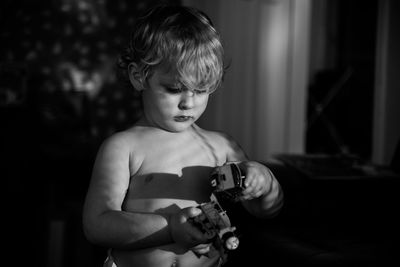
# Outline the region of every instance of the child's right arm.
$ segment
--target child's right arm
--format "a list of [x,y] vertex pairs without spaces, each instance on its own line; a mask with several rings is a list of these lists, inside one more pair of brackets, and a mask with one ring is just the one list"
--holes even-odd
[[90,218],[85,215],[84,224],[85,234],[90,241],[101,246],[124,249],[140,249],[160,246],[173,243],[177,243],[183,247],[188,249],[192,249],[196,246],[208,242],[200,231],[187,220],[199,213],[197,208],[192,207],[183,209],[179,212],[169,216],[151,213],[124,212],[124,211],[111,210]]
[[117,136],[109,139],[103,143],[98,153],[94,167],[92,177],[87,195],[85,201],[83,213],[83,226],[85,234],[89,241],[102,246],[123,249],[136,249],[152,247],[173,243],[177,243],[189,249],[205,241],[202,233],[187,221],[188,218],[196,216],[201,211],[196,208],[188,208],[180,210],[178,213],[170,215],[149,213],[127,212],[121,210],[122,205],[129,183],[131,173],[136,173],[140,166],[140,159],[133,158],[133,155],[130,153],[126,139]]

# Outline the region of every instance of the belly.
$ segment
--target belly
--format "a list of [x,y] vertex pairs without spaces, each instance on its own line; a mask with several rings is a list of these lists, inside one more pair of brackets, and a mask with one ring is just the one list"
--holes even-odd
[[175,244],[163,246],[153,248],[134,251],[123,251],[115,250],[112,252],[115,262],[118,267],[129,267],[134,266],[153,267],[170,267],[174,266],[179,267],[196,267],[217,266],[219,255],[216,253],[212,253],[211,256],[197,256],[191,251],[184,250]]
[[[169,173],[158,172],[133,176],[123,204],[123,210],[133,212],[144,212],[168,214],[175,213],[183,208],[197,206],[204,202],[209,202],[212,189],[209,181],[210,167],[197,167],[183,170],[183,174],[181,176]],[[174,266],[185,267],[197,267],[216,266],[219,259],[219,254],[214,251],[210,256],[197,256],[191,251],[183,248],[176,244],[168,244],[168,245],[133,251],[119,250],[113,250],[113,256],[118,267],[142,266],[168,267]]]

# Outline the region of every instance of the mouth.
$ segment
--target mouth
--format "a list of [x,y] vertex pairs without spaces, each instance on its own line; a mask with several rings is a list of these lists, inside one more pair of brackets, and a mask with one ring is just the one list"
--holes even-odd
[[174,119],[175,121],[180,122],[185,122],[193,119],[193,117],[191,116],[175,116]]

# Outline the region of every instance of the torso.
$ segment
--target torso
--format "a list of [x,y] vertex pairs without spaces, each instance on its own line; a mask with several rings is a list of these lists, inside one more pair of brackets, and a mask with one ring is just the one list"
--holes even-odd
[[[122,207],[124,211],[139,212],[164,213],[174,213],[179,209],[192,206],[196,206],[201,203],[210,201],[211,189],[209,178],[210,174],[214,167],[224,164],[226,160],[226,152],[221,144],[223,138],[217,134],[204,131],[194,125],[189,131],[182,133],[171,133],[149,128],[132,128],[132,135],[135,139],[134,152],[135,156],[140,158],[140,167],[136,173],[131,176],[129,187]],[[214,266],[218,260],[217,252],[213,257],[202,256],[198,258],[193,252],[183,249],[176,244],[169,245],[136,251],[122,251],[114,250],[113,254],[119,266],[155,266],[159,267],[182,266]],[[132,161],[130,164],[137,164]]]

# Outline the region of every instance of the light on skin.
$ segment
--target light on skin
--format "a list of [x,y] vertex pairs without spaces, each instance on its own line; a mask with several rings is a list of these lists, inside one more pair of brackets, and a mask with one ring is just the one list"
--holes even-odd
[[141,88],[142,92],[142,97],[144,113],[141,123],[150,126],[162,129],[169,132],[181,132],[187,129],[202,115],[206,108],[208,103],[209,95],[206,91],[192,90],[185,88],[179,81],[177,72],[173,70],[169,70],[159,67],[154,70],[152,74],[142,86],[137,88]]
[[[218,254],[211,257],[196,257],[208,252],[210,248],[209,240],[203,233],[187,220],[198,215],[202,211],[195,207],[209,198],[211,188],[205,183],[212,168],[228,162],[238,162],[246,175],[246,188],[243,192],[243,205],[252,214],[259,217],[275,215],[282,204],[282,195],[277,181],[269,170],[260,163],[249,161],[238,144],[227,135],[202,129],[194,124],[206,108],[209,96],[208,92],[191,91],[181,86],[176,72],[157,67],[143,84],[133,64],[130,70],[130,79],[135,88],[142,91],[144,114],[140,122],[127,130],[115,134],[104,142],[99,150],[93,170],[92,178],[85,202],[83,220],[86,237],[94,243],[113,248],[113,255],[120,266],[139,266],[146,260],[148,266],[169,267],[175,261],[182,266],[209,266],[217,260]],[[153,186],[147,186],[150,180]]]

